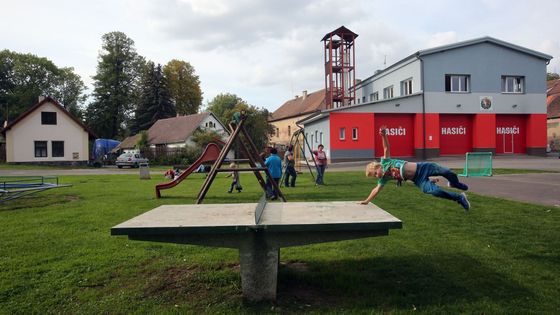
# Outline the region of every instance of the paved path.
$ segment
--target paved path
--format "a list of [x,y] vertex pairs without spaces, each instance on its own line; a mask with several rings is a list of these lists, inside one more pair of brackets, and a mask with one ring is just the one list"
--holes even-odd
[[469,191],[478,194],[531,203],[560,207],[560,173],[534,173],[530,174],[522,174],[500,175],[489,177],[462,177],[459,179],[469,185]]

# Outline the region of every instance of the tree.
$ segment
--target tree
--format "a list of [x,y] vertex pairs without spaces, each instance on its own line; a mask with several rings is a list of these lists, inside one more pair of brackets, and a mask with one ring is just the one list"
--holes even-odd
[[182,115],[188,115],[197,113],[202,101],[202,90],[201,92],[199,77],[195,75],[195,71],[191,64],[187,62],[173,59],[164,66],[163,70],[164,74],[167,79],[172,100],[178,113]]
[[135,146],[135,148],[142,150],[143,150],[149,147],[148,139],[148,135],[147,131],[144,130],[140,132],[140,136]]
[[547,81],[560,79],[560,75],[557,73],[547,73]]
[[223,135],[215,130],[209,129],[203,129],[199,127],[193,132],[191,139],[198,147],[203,148],[207,146],[210,142],[212,142],[216,143],[216,139],[223,141]]
[[26,110],[38,102],[38,96],[47,95],[54,98],[73,114],[80,117],[81,113],[81,106],[85,100],[86,96],[84,92],[86,88],[80,77],[73,72],[73,68],[59,68],[50,60],[30,54],[22,54],[3,49],[0,53],[0,117],[1,121],[14,119]]
[[259,149],[263,149],[266,147],[269,138],[273,131],[273,127],[268,122],[269,112],[265,109],[260,109],[254,106],[250,105],[234,94],[227,93],[218,95],[209,103],[207,109],[213,113],[219,118],[221,122],[227,125],[232,119],[234,113],[244,110],[248,116],[248,117],[245,123],[245,127],[255,145]]
[[127,133],[127,124],[138,101],[138,93],[137,88],[139,77],[144,65],[144,59],[135,52],[134,41],[121,32],[111,32],[102,36],[103,43],[97,67],[97,73],[93,77],[94,81],[93,102],[87,107],[86,118],[89,125],[101,138],[123,138]]
[[149,62],[143,78],[141,87],[142,95],[140,102],[136,110],[134,122],[131,127],[131,132],[135,133],[141,130],[148,130],[157,120],[176,116],[175,109],[171,101],[170,95],[166,81],[164,77],[161,65],[156,66],[153,62]]

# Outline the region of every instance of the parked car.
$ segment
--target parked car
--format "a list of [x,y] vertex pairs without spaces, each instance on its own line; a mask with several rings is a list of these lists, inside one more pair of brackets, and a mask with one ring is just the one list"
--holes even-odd
[[148,163],[148,159],[141,156],[140,154],[136,153],[123,153],[117,158],[116,163],[116,164],[118,168],[122,168],[124,166],[130,166],[131,168],[135,168],[139,167],[140,164],[144,163]]

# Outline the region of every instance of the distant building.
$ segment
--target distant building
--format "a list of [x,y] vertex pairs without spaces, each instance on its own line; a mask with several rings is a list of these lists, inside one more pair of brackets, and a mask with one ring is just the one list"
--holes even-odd
[[560,151],[560,79],[555,80],[547,81],[547,141],[548,145],[551,150]]
[[94,133],[80,120],[67,111],[63,106],[51,97],[41,97],[39,102],[6,126],[1,132],[6,142],[6,163],[76,164],[86,164],[89,158],[89,140],[95,138]]
[[552,56],[489,37],[485,37],[419,51],[355,84],[356,96],[353,105],[323,111],[319,114],[299,122],[305,126],[305,131],[314,147],[321,141],[332,161],[365,160],[383,155],[382,144],[378,131],[381,126],[388,126],[392,156],[426,158],[449,155],[460,155],[472,151],[490,151],[496,154],[518,154],[545,155],[547,143],[546,67]]
[[270,145],[283,148],[288,145],[294,132],[300,128],[295,122],[307,117],[312,114],[317,113],[326,108],[325,101],[325,90],[323,89],[308,94],[307,91],[303,91],[301,96],[297,96],[290,100],[286,101],[283,105],[273,112],[268,122],[273,125],[274,131],[269,140]]
[[[229,135],[228,130],[218,118],[212,112],[202,112],[204,113],[161,119],[158,120],[147,130],[149,147],[156,152],[160,152],[183,147],[190,145],[195,145],[192,141],[192,136],[197,129],[206,130],[211,130],[215,131],[223,137],[216,142],[224,141]],[[124,139],[115,151],[121,151],[134,149],[140,137],[140,133]]]

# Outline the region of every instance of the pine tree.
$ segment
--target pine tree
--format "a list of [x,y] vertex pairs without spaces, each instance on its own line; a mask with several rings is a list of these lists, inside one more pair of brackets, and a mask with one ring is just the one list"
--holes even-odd
[[134,134],[140,131],[149,129],[157,120],[167,118],[173,117],[176,115],[176,111],[172,103],[166,79],[163,74],[162,68],[160,64],[156,65],[149,61],[141,85],[141,98],[137,110],[136,110],[134,123],[131,127],[131,132]]
[[87,124],[102,138],[123,138],[126,134],[126,124],[137,103],[136,90],[136,83],[143,65],[143,58],[136,53],[134,46],[134,41],[121,32],[111,32],[102,37],[103,43],[96,74],[93,78],[94,82],[93,102],[88,107],[86,113]]

